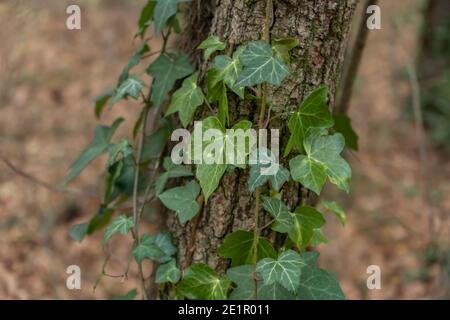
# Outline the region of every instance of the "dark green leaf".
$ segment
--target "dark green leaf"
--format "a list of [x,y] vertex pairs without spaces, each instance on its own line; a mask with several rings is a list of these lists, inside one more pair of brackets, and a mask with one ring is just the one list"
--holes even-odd
[[345,143],[346,147],[353,150],[358,151],[358,136],[354,130],[351,123],[351,119],[345,115],[335,115],[333,116],[334,120],[334,130],[339,133],[343,135],[345,139]]
[[154,19],[155,23],[156,33],[160,33],[163,29],[168,19],[175,15],[177,12],[177,3],[188,2],[192,0],[158,0],[156,7],[154,11]]
[[95,105],[95,114],[98,119],[101,117],[102,112],[104,108],[108,102],[113,96],[115,91],[116,90],[112,89],[105,92],[105,93],[100,96],[96,97],[94,101]]
[[200,188],[196,181],[192,181],[185,185],[185,186],[173,188],[166,191],[158,196],[159,198],[166,207],[176,212],[181,223],[185,223],[185,222],[190,220],[199,212],[200,206],[196,200],[200,192]]
[[110,145],[110,141],[112,137],[119,125],[123,122],[123,118],[118,118],[110,127],[104,126],[98,126],[96,127],[93,140],[89,146],[78,158],[72,165],[67,175],[64,180],[64,184],[66,184],[76,177],[87,167],[89,163],[102,154],[108,151]]
[[181,273],[177,266],[176,267],[176,263],[175,259],[173,259],[168,262],[159,266],[156,272],[156,277],[155,282],[159,284],[170,282],[171,283],[177,283],[180,279]]
[[290,239],[302,249],[309,245],[314,234],[314,229],[320,229],[326,222],[322,214],[312,207],[307,206],[303,206],[297,208],[293,214],[293,224],[288,232]]
[[139,31],[138,33],[141,38],[143,38],[148,27],[153,19],[154,11],[156,4],[156,0],[148,0],[148,1],[146,5],[141,12],[141,14],[138,23]]
[[143,235],[140,242],[138,246],[133,249],[133,254],[137,261],[140,262],[145,259],[149,259],[162,264],[170,261],[172,257],[177,251],[176,247],[173,245],[171,237],[169,233],[165,232],[155,235]]
[[300,284],[297,290],[298,292],[297,298],[303,300],[341,300],[346,299],[335,277],[325,270],[314,267],[307,267],[302,269],[300,280]]

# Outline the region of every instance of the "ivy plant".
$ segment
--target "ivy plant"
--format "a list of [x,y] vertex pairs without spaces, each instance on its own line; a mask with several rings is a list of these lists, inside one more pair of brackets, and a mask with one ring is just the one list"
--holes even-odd
[[[139,291],[144,298],[148,298],[146,277],[141,264],[148,259],[155,264],[154,282],[159,285],[161,297],[182,299],[343,299],[344,295],[335,277],[329,272],[317,266],[318,253],[311,251],[314,246],[327,242],[322,230],[326,222],[324,214],[314,207],[303,205],[291,208],[284,200],[283,190],[286,185],[305,188],[319,196],[327,180],[348,193],[351,170],[342,153],[345,147],[357,149],[357,137],[351,127],[350,119],[343,116],[333,116],[329,109],[327,85],[321,85],[312,89],[298,106],[282,106],[271,109],[269,90],[283,85],[291,75],[291,51],[299,45],[295,38],[269,39],[267,25],[260,40],[248,42],[234,49],[225,40],[213,35],[204,40],[198,47],[210,67],[202,73],[191,64],[190,56],[168,48],[169,35],[178,28],[179,4],[191,0],[149,0],[140,15],[136,36],[141,42],[120,74],[116,86],[95,99],[95,115],[100,119],[107,106],[112,107],[123,100],[134,99],[141,104],[140,116],[135,120],[132,143],[126,138],[115,140],[114,134],[124,119],[117,119],[110,125],[101,125],[96,128],[92,142],[81,154],[69,169],[64,183],[72,182],[97,156],[106,155],[104,195],[98,211],[90,220],[72,227],[70,234],[72,238],[80,242],[86,236],[104,228],[103,246],[110,245],[118,235],[132,238],[130,262],[134,259],[142,286],[116,299],[134,299]],[[227,234],[216,255],[229,262],[229,268],[220,273],[205,264],[196,262],[180,269],[178,249],[170,233],[141,234],[139,226],[149,204],[159,201],[187,228],[189,222],[198,218],[204,204],[208,202],[219,187],[226,171],[238,170],[248,178],[248,192],[255,198],[254,226]],[[227,129],[246,130],[266,128],[271,119],[269,110],[276,113],[272,117],[289,116],[286,123],[289,133],[278,170],[272,174],[261,174],[267,164],[260,155],[271,156],[271,149],[258,150],[257,161],[251,161],[250,147],[236,153],[244,163],[233,165],[225,163],[175,164],[170,157],[165,157],[174,123],[179,123],[178,127],[192,129],[194,120],[201,122],[204,131],[212,128],[221,135],[213,141],[202,142],[201,147],[206,150],[219,142],[226,145],[230,138]],[[229,113],[230,98],[236,103],[254,104],[259,110],[258,124],[245,119],[234,123]],[[321,207],[335,214],[344,226],[346,220],[345,211],[335,202],[323,200]],[[151,25],[162,40],[162,48],[151,48],[145,36]],[[148,56],[155,59],[145,67],[145,73],[153,78],[150,84],[142,74],[133,71],[135,67],[146,63]],[[270,222],[260,227],[259,215],[262,210]],[[131,262],[123,273],[126,279]],[[208,152],[207,157],[217,156]]]

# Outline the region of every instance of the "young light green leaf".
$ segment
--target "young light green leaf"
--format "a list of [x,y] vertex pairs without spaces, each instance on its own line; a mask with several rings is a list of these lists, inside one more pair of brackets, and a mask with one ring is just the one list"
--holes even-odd
[[217,188],[223,176],[227,169],[227,164],[202,164],[197,166],[196,174],[196,178],[197,178],[200,184],[202,190],[205,197],[205,204],[209,198]]
[[301,300],[342,300],[346,298],[340,286],[335,277],[325,270],[314,267],[308,267],[302,269],[300,280],[300,284],[297,289],[298,293],[297,298]]
[[322,200],[321,204],[328,210],[333,213],[337,216],[342,226],[345,226],[346,222],[346,214],[342,207],[336,202],[334,201]]
[[176,212],[181,223],[185,223],[185,222],[190,220],[199,212],[200,206],[196,200],[200,192],[200,188],[196,181],[191,181],[184,186],[176,187],[168,190],[158,196],[158,197],[166,207]]
[[340,156],[345,144],[344,137],[339,133],[329,136],[323,136],[323,129],[319,128],[311,128],[307,131],[304,146],[307,154],[306,156],[300,155],[290,161],[291,174],[294,180],[299,182],[304,186],[319,195],[328,176],[331,182],[347,192],[349,191],[349,181],[351,177],[351,169],[347,162]]
[[307,206],[303,206],[297,208],[293,214],[293,224],[288,232],[289,238],[302,249],[309,245],[314,234],[314,229],[320,229],[326,222],[322,214],[312,207]]
[[131,97],[136,100],[139,98],[141,92],[144,87],[144,82],[134,76],[130,76],[123,82],[120,85],[116,90],[113,97],[112,104],[114,104],[120,101],[129,97]]
[[325,236],[323,233],[322,229],[313,229],[313,234],[310,241],[309,245],[314,247],[319,245],[321,244],[325,244],[329,243],[329,241]]
[[291,250],[287,250],[279,256],[277,260],[270,258],[263,259],[257,263],[257,271],[262,277],[266,285],[277,283],[279,284],[291,292],[295,292],[300,283],[301,268],[307,264],[297,252]]
[[209,36],[208,38],[201,43],[198,47],[198,49],[204,49],[204,60],[208,60],[211,55],[215,52],[224,50],[226,48],[226,44],[220,40],[220,38],[216,36]]
[[[227,270],[227,275],[230,280],[235,283],[237,287],[232,292],[230,296],[230,300],[249,300],[253,299],[254,289],[253,269],[253,265],[243,265],[237,267],[231,268]],[[295,296],[283,287],[276,283],[270,285],[266,285],[260,280],[258,280],[257,291],[257,298],[263,300],[290,300],[295,299]]]
[[287,156],[294,147],[300,152],[303,152],[303,142],[305,138],[306,132],[309,128],[314,127],[329,128],[333,126],[333,119],[327,104],[327,97],[328,91],[326,86],[322,86],[310,93],[307,97],[301,104],[296,112],[291,115],[288,125],[291,135],[285,150],[284,156]]
[[128,217],[124,215],[120,215],[112,221],[106,229],[103,240],[103,243],[106,244],[112,236],[116,234],[127,235],[133,225],[133,221],[132,217]]
[[340,133],[344,136],[345,140],[345,146],[350,149],[357,151],[358,151],[358,136],[354,130],[351,123],[351,119],[348,116],[344,115],[333,115],[334,123],[335,123],[333,128],[336,132]]
[[127,63],[121,73],[119,77],[118,85],[120,86],[129,76],[129,71],[134,67],[140,63],[141,59],[142,56],[146,53],[150,51],[150,49],[146,42],[142,42],[140,46],[134,53],[130,60]]
[[197,84],[198,72],[197,72],[192,75],[184,80],[181,88],[176,91],[172,96],[171,104],[169,106],[165,116],[178,112],[181,122],[184,127],[187,127],[191,121],[194,115],[196,110],[199,106],[203,104],[205,98],[201,89]]
[[285,63],[289,65],[290,63],[290,52],[291,50],[299,45],[297,39],[293,38],[283,38],[281,39],[277,39],[273,40],[273,48],[275,52],[276,57],[282,59]]
[[146,259],[152,260],[162,264],[170,261],[172,257],[177,251],[176,247],[173,245],[171,237],[169,233],[164,232],[156,235],[150,235],[144,234],[141,238],[141,240],[138,246],[134,248],[133,253],[135,258],[139,263]]
[[240,56],[240,60],[245,67],[239,75],[235,85],[238,87],[247,86],[252,86],[266,82],[273,85],[279,86],[284,79],[290,74],[290,68],[279,58],[275,56],[271,47],[263,41],[255,41],[248,44],[244,52]]
[[178,284],[177,289],[181,294],[189,299],[212,300],[223,300],[227,298],[227,293],[230,285],[230,281],[227,277],[221,278],[207,265],[203,264],[193,264],[185,271],[184,276],[180,283]]
[[181,275],[180,271],[176,265],[176,263],[175,259],[173,259],[168,262],[159,266],[156,272],[156,277],[155,282],[159,284],[170,282],[171,283],[177,283],[180,279]]
[[110,140],[120,124],[123,122],[123,118],[118,118],[110,127],[106,126],[97,126],[95,130],[94,137],[91,143],[88,148],[84,151],[72,165],[67,175],[64,180],[64,184],[66,184],[72,180],[80,174],[89,164],[89,163],[102,154],[107,152],[110,145]]
[[[253,233],[242,230],[238,230],[226,236],[224,242],[218,251],[218,254],[223,257],[232,259],[232,266],[237,266],[252,262],[254,250],[253,243],[254,237]],[[276,258],[276,252],[269,242],[265,239],[259,236],[257,243],[257,258],[258,260],[269,257],[272,258]]]
[[[151,100],[156,108],[159,108],[174,85],[176,80],[181,79],[189,75],[193,72],[193,68],[189,62],[189,58],[187,55],[183,54],[178,55],[162,54],[151,64],[147,70],[147,73],[153,77],[152,91]],[[164,2],[166,0],[158,1],[158,6],[160,2]]]
[[168,19],[175,15],[177,12],[177,7],[178,3],[186,2],[190,2],[192,0],[158,0],[156,7],[154,10],[154,16],[153,16],[155,23],[156,33],[160,33],[163,29]]

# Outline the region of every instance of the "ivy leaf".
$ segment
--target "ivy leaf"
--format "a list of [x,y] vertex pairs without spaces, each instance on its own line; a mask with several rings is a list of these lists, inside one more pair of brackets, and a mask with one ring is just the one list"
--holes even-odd
[[144,234],[141,238],[141,240],[138,246],[133,249],[133,254],[137,262],[141,262],[145,259],[149,259],[162,264],[170,261],[172,257],[177,251],[176,247],[173,245],[171,237],[169,233],[165,232],[155,235],[150,235]]
[[[205,203],[207,202],[210,196],[217,188],[228,166],[223,160],[221,165],[216,163],[208,164],[204,162],[214,159],[203,159],[203,163],[198,165],[197,164],[196,177],[199,182],[205,198]],[[203,133],[210,129],[215,129],[219,131],[224,135],[225,131],[224,127],[220,121],[217,117],[208,117],[202,121],[202,127]],[[209,144],[214,143],[206,141],[203,146],[203,150],[208,147]],[[224,139],[222,136],[222,146],[224,146]],[[215,157],[212,154],[211,157]]]
[[[254,250],[253,249],[253,233],[243,230],[239,230],[226,236],[224,242],[218,251],[218,254],[223,257],[232,259],[232,266],[237,266],[252,262]],[[266,239],[259,237],[257,241],[257,259],[259,260],[267,257],[276,258],[276,252],[269,242]]]
[[205,50],[204,55],[204,60],[208,60],[211,55],[215,52],[224,50],[226,48],[226,44],[220,40],[220,38],[216,36],[209,36],[208,38],[201,43],[198,47],[198,49],[203,49]]
[[147,43],[143,42],[142,43],[138,49],[136,50],[131,58],[127,63],[121,73],[119,77],[119,83],[118,81],[119,87],[129,76],[129,71],[134,67],[140,63],[141,59],[142,56],[146,53],[150,51],[150,49]]
[[300,279],[300,284],[298,287],[298,293],[297,298],[303,300],[342,300],[346,298],[342,291],[335,277],[325,270],[315,267],[308,267],[306,268],[302,268]]
[[159,266],[156,272],[156,277],[155,282],[159,284],[170,282],[171,283],[177,283],[180,279],[181,275],[180,271],[176,265],[176,263],[175,259],[173,259],[168,262]]
[[334,127],[333,127],[336,132],[340,133],[344,136],[345,140],[345,144],[348,148],[353,150],[358,151],[358,136],[354,130],[351,123],[351,119],[348,116],[344,115],[333,115],[334,123]]
[[[227,88],[224,82],[222,81],[216,85],[208,89],[208,101],[212,103],[217,102],[219,107],[219,113],[218,117],[223,126],[229,122],[229,114],[228,103]],[[216,71],[212,69],[208,73],[208,78]]]
[[279,58],[275,56],[271,47],[263,41],[255,41],[248,44],[244,52],[240,56],[240,60],[244,66],[243,70],[239,75],[236,84],[237,87],[248,86],[252,86],[266,82],[277,86],[281,85],[281,83],[290,73],[290,68]]
[[290,177],[290,173],[289,170],[280,165],[279,169],[275,175],[271,176],[271,183],[274,190],[278,192],[281,188],[285,182],[289,181]]
[[291,50],[299,45],[297,39],[293,38],[284,38],[280,39],[275,39],[273,42],[273,48],[275,52],[275,56],[283,60],[286,64],[290,65],[290,52]]
[[290,161],[291,174],[294,180],[299,182],[304,186],[319,195],[328,176],[331,182],[347,192],[349,192],[349,181],[351,177],[351,170],[348,164],[340,155],[345,145],[344,137],[339,133],[329,136],[323,136],[323,129],[317,128],[310,128],[306,134],[304,145],[307,156],[300,155]]
[[120,215],[110,223],[110,224],[106,229],[103,240],[103,243],[106,244],[112,236],[116,234],[127,235],[133,225],[133,221],[132,217],[128,217],[124,215]]
[[200,207],[196,200],[200,192],[200,188],[196,181],[191,181],[184,186],[176,187],[168,190],[158,196],[158,197],[166,207],[176,212],[181,223],[191,220],[199,211]]
[[[159,108],[165,99],[167,95],[172,89],[176,81],[189,75],[194,71],[193,68],[189,62],[189,58],[187,55],[183,54],[178,55],[162,54],[151,64],[147,70],[147,73],[153,77],[152,93],[151,100],[156,108]],[[166,0],[158,1],[158,5],[162,3]],[[169,3],[174,1],[171,0],[167,0]]]
[[276,220],[276,224],[274,225],[273,230],[282,233],[286,233],[291,229],[293,224],[293,220],[292,216],[287,207],[281,200],[274,198],[266,197],[268,196],[262,196],[262,205],[265,210]]
[[178,284],[177,289],[181,294],[189,299],[212,300],[223,300],[227,298],[227,292],[230,285],[230,281],[227,277],[221,278],[207,265],[203,264],[193,264],[185,271],[184,276],[180,283]]
[[[231,268],[227,270],[227,275],[229,279],[238,286],[232,291],[230,297],[231,300],[249,300],[253,299],[254,290],[253,269],[253,265],[243,265],[237,267]],[[264,285],[259,279],[257,289],[257,298],[264,300],[290,300],[295,299],[295,296],[283,287],[276,283],[269,285]]]
[[115,91],[114,89],[109,89],[111,90],[107,90],[106,92],[99,96],[94,99],[95,109],[95,116],[98,118],[96,119],[100,119],[102,113],[104,108],[108,102],[113,96]]
[[142,162],[145,162],[155,158],[159,158],[169,140],[172,131],[172,127],[169,122],[163,119],[165,121],[161,121],[160,127],[153,133],[149,136],[145,138],[142,150],[141,158]]
[[136,100],[139,98],[141,92],[144,87],[144,82],[134,76],[130,76],[122,83],[120,85],[115,91],[114,96],[112,101],[112,105],[120,101],[129,97],[131,97]]
[[245,49],[245,46],[240,46],[234,53],[232,58],[225,55],[216,56],[214,66],[210,71],[207,78],[208,82],[208,88],[212,88],[216,86],[221,80],[234,92],[242,99],[244,99],[244,87],[236,86],[236,82],[240,72],[241,72],[243,67],[241,62],[239,58],[242,53]]
[[326,222],[322,214],[312,207],[307,206],[303,206],[296,209],[294,213],[292,213],[293,217],[293,224],[288,232],[290,239],[295,243],[302,249],[309,245],[314,234],[314,229],[320,229]]
[[185,2],[189,2],[192,0],[158,0],[156,7],[154,11],[154,18],[156,30],[156,33],[160,33],[163,29],[168,19],[173,16],[177,13],[177,4],[180,3]]
[[133,300],[135,299],[137,295],[137,291],[136,289],[132,289],[126,294],[125,295],[112,297],[111,300]]
[[153,19],[154,12],[156,4],[157,4],[156,0],[148,0],[147,4],[146,5],[141,12],[140,17],[138,21],[138,25],[139,29],[138,35],[142,38],[144,37],[146,31],[150,24],[150,23]]
[[119,157],[121,154],[122,159],[127,157],[133,154],[133,149],[126,138],[124,138],[118,143],[110,145],[108,149],[109,157],[108,161],[107,162],[107,167],[114,165],[119,159],[120,161]]
[[197,84],[198,72],[197,72],[192,75],[184,80],[181,88],[179,89],[173,94],[172,99],[165,116],[167,116],[176,112],[179,112],[179,116],[182,123],[184,127],[187,127],[191,121],[197,108],[203,104],[205,98],[201,89]]
[[87,233],[88,225],[88,223],[80,223],[82,224],[77,224],[72,227],[69,232],[69,235],[71,239],[75,241],[80,242],[83,240]]
[[328,108],[327,101],[327,93],[328,91],[326,86],[322,86],[310,93],[306,99],[302,102],[297,111],[292,114],[289,120],[288,126],[291,133],[291,135],[285,150],[284,154],[285,158],[290,152],[295,147],[299,152],[303,152],[303,142],[305,138],[307,130],[312,127],[329,128],[333,126],[333,119],[331,113]]
[[296,252],[291,250],[287,250],[279,256],[277,260],[270,258],[266,258],[258,262],[257,267],[257,271],[262,277],[266,285],[277,283],[279,284],[291,292],[295,292],[300,283],[301,268],[307,265],[306,263],[300,255]]
[[313,229],[313,234],[309,243],[310,246],[317,246],[321,244],[325,244],[329,243],[329,241],[325,236],[323,233],[322,229]]
[[159,195],[163,191],[168,180],[172,178],[176,178],[192,176],[193,175],[190,169],[184,166],[180,165],[173,165],[172,167],[166,168],[168,170],[159,176],[155,182],[155,191],[156,195]]
[[342,207],[336,202],[334,201],[323,200],[321,203],[326,209],[335,214],[338,218],[343,227],[346,223],[346,214]]
[[69,171],[64,180],[64,184],[68,183],[80,174],[89,164],[89,163],[102,154],[107,152],[110,145],[110,141],[113,135],[119,126],[124,120],[123,118],[119,118],[113,122],[113,123],[110,127],[106,126],[97,126],[95,130],[94,137],[91,143],[87,149],[81,153],[77,160],[73,163]]
[[90,235],[96,231],[101,229],[109,223],[111,219],[112,215],[114,211],[111,209],[103,205],[101,205],[96,214],[89,222],[87,229],[86,234]]

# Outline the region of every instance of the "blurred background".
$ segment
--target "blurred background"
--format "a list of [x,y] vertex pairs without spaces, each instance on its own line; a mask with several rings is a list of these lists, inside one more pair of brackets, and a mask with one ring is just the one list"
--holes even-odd
[[[71,226],[89,219],[97,209],[104,158],[98,159],[63,193],[60,186],[69,166],[91,139],[97,121],[94,116],[93,99],[115,84],[118,75],[139,43],[133,42],[140,11],[146,1],[106,0],[60,0],[10,1],[0,1],[0,299],[106,299],[137,287],[136,275],[131,272],[128,280],[104,276],[93,291],[106,256],[110,257],[107,274],[121,274],[126,267],[130,244],[120,237],[113,240],[114,253],[101,246],[101,232],[78,243],[68,238]],[[331,243],[319,246],[321,254],[320,264],[336,274],[348,299],[405,299],[450,298],[450,220],[450,1],[441,1],[448,10],[427,10],[429,2],[425,0],[381,0],[382,30],[370,30],[348,111],[359,138],[359,152],[346,154],[354,171],[350,196],[329,189],[324,198],[340,201],[347,213],[347,225],[343,227],[331,216],[324,232]],[[102,123],[109,124],[118,116],[131,120],[138,116],[139,108],[132,103],[122,102],[102,118]],[[70,31],[66,27],[66,6],[77,3],[81,8],[82,29]],[[73,264],[81,266],[82,290],[67,290],[66,285],[66,267]],[[382,273],[382,289],[367,290],[368,265],[379,265]],[[132,130],[130,121],[119,129],[118,135],[125,135]],[[152,221],[147,221],[147,228],[152,228]]]

